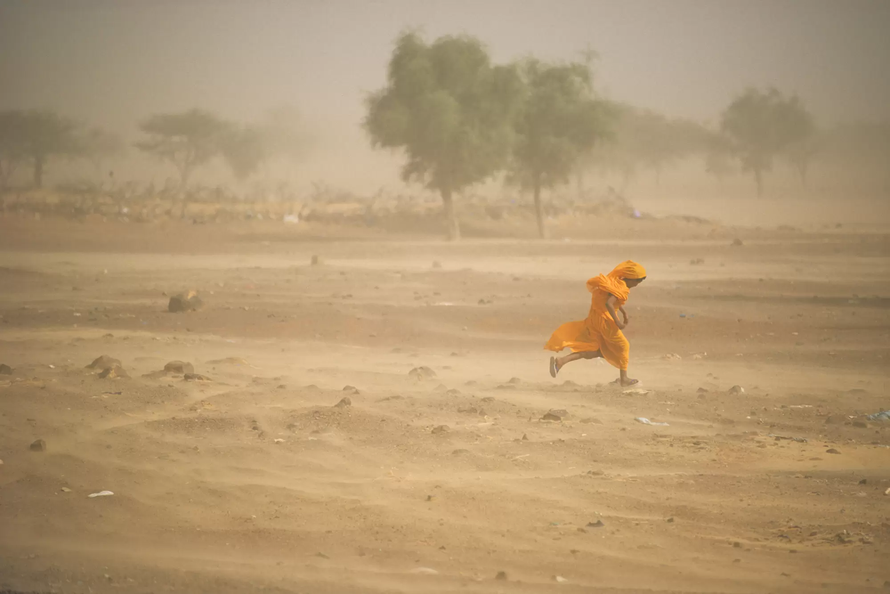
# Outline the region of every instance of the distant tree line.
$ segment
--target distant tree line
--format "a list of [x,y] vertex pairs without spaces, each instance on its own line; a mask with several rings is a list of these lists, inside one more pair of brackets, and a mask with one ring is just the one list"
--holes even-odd
[[[133,144],[139,150],[174,167],[178,175],[180,188],[187,185],[194,171],[218,156],[223,158],[237,179],[247,179],[259,171],[275,157],[298,158],[305,149],[307,138],[296,113],[286,107],[270,111],[258,123],[240,124],[226,120],[208,111],[193,109],[182,112],[153,115],[138,123],[142,138]],[[120,136],[100,128],[90,128],[74,120],[49,111],[37,110],[0,110],[0,189],[6,189],[12,174],[20,168],[30,168],[34,187],[42,187],[45,173],[50,163],[57,159],[80,159],[89,162],[99,173],[108,159],[120,156],[126,152],[128,146]]]
[[[399,151],[404,157],[403,180],[418,182],[441,195],[450,238],[460,239],[454,198],[465,189],[496,176],[531,196],[540,235],[546,237],[543,193],[574,179],[582,195],[586,172],[619,177],[619,194],[643,172],[654,174],[655,183],[660,185],[663,171],[693,157],[701,159],[703,169],[720,183],[735,171],[750,175],[758,197],[764,193],[765,179],[777,161],[784,161],[806,187],[813,160],[824,154],[843,167],[867,166],[884,174],[884,191],[890,192],[886,163],[890,156],[890,123],[843,125],[821,130],[800,98],[774,89],[747,89],[730,101],[715,126],[668,116],[599,97],[594,88],[590,52],[582,59],[570,62],[545,62],[531,57],[505,65],[493,64],[485,47],[476,37],[447,35],[429,43],[412,31],[398,37],[389,62],[385,87],[367,96],[364,127],[374,146]],[[136,149],[176,170],[179,189],[184,190],[196,171],[220,157],[237,180],[250,179],[275,159],[295,161],[306,152],[309,138],[296,112],[283,108],[266,113],[258,122],[238,123],[199,108],[180,112],[154,114],[139,122]],[[84,160],[100,174],[108,160],[121,156],[129,145],[117,135],[44,110],[9,110],[0,112],[0,191],[6,188],[16,170],[29,170],[34,187],[41,187],[48,168],[56,160]]]

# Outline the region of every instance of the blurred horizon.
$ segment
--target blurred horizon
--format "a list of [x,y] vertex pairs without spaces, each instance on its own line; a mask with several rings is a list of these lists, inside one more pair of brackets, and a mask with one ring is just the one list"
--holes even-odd
[[[890,3],[878,1],[745,1],[707,2],[699,0],[613,2],[570,0],[547,2],[392,0],[321,2],[117,2],[102,0],[67,2],[5,0],[0,5],[0,109],[45,108],[122,134],[129,143],[137,137],[137,124],[152,114],[199,107],[238,121],[254,121],[270,108],[292,106],[299,112],[315,143],[315,151],[297,168],[309,179],[338,179],[344,187],[389,184],[398,185],[399,156],[373,149],[361,126],[366,95],[386,84],[386,69],[396,35],[407,29],[418,29],[429,41],[443,35],[472,35],[487,45],[494,63],[506,63],[531,55],[547,60],[572,61],[594,51],[595,87],[601,96],[676,117],[713,124],[731,100],[748,87],[775,87],[788,94],[798,94],[821,126],[854,121],[890,121],[890,79],[884,75],[890,54]],[[132,177],[155,176],[166,170],[131,150],[121,174]]]

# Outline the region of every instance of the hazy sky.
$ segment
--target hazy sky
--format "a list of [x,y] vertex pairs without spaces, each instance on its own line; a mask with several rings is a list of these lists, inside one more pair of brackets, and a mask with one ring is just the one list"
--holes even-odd
[[574,59],[587,47],[600,53],[596,68],[598,86],[607,96],[674,115],[714,120],[735,93],[750,85],[772,85],[800,95],[821,121],[861,118],[890,120],[890,1],[835,0],[651,0],[473,0],[155,1],[0,0],[0,107],[48,107],[123,131],[132,131],[136,120],[152,112],[202,106],[233,118],[253,118],[272,105],[292,104],[340,138],[356,143],[364,93],[382,86],[393,39],[405,28],[418,27],[430,38],[445,34],[468,33],[484,40],[497,63],[531,55],[552,59]]

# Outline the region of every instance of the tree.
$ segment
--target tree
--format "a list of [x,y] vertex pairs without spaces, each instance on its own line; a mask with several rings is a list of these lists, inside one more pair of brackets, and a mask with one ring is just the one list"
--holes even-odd
[[30,159],[33,165],[33,183],[36,188],[42,187],[45,169],[50,158],[57,156],[69,156],[78,153],[81,149],[77,135],[78,129],[77,122],[50,111],[32,110],[12,110],[3,112],[0,126],[2,137],[0,141],[1,160],[5,162],[1,175],[4,185],[16,165],[22,161]]
[[212,113],[197,109],[192,109],[181,113],[155,114],[139,124],[140,130],[149,137],[134,144],[136,147],[163,161],[168,161],[176,167],[180,177],[180,189],[185,188],[194,170],[212,159],[220,153],[225,139],[231,128],[230,124]]
[[595,145],[596,140],[607,135],[609,130],[607,112],[603,104],[593,98],[590,69],[587,64],[575,63],[563,65],[546,64],[534,59],[528,59],[518,68],[526,87],[522,104],[515,120],[516,137],[510,178],[524,188],[532,190],[539,233],[542,238],[546,236],[541,193],[542,188],[551,188],[555,185],[567,182],[581,156]]
[[771,170],[774,157],[795,143],[804,139],[809,133],[805,122],[813,120],[797,96],[786,98],[775,88],[762,92],[756,89],[749,89],[730,104],[722,115],[721,128],[732,143],[734,152],[739,156],[744,170],[752,172],[756,180],[758,198],[763,195],[763,173]]
[[445,36],[428,45],[416,33],[405,33],[398,38],[389,64],[387,86],[369,96],[364,124],[374,146],[405,150],[407,161],[402,170],[403,179],[421,182],[441,195],[451,240],[460,239],[460,231],[454,207],[453,193],[488,178],[503,167],[509,158],[513,131],[512,120],[521,99],[522,82],[514,67],[493,66],[485,49],[477,39],[465,36]]

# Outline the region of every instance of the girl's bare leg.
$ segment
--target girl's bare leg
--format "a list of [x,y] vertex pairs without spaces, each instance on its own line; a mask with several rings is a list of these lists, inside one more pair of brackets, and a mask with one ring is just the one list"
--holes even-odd
[[552,374],[555,378],[555,374],[566,364],[581,359],[594,359],[602,357],[602,353],[598,349],[597,351],[579,352],[571,353],[562,357],[556,358],[552,358],[553,363],[550,368],[556,371]]

